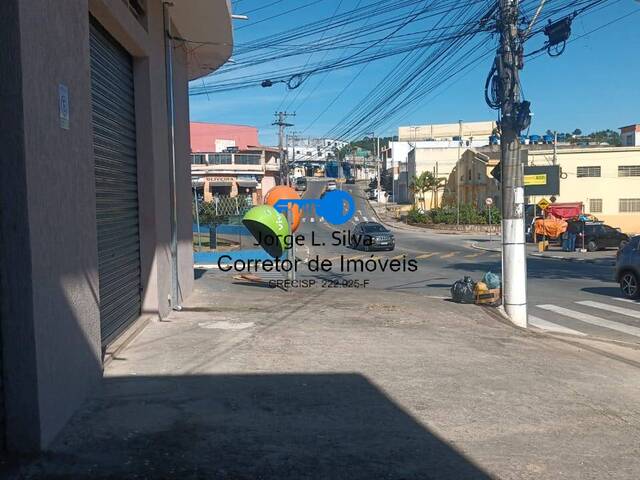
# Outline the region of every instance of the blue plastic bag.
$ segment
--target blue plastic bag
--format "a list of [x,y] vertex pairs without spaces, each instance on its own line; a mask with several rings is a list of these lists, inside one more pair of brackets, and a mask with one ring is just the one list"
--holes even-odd
[[500,288],[501,285],[500,276],[489,271],[485,273],[482,279],[482,282],[486,284],[488,289],[493,289]]

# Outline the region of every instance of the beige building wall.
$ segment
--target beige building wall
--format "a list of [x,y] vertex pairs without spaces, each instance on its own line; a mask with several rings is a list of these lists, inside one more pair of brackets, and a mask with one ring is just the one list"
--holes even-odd
[[400,126],[398,129],[398,141],[403,142],[403,141],[412,142],[424,140],[445,139],[461,136],[466,139],[488,137],[492,134],[496,127],[496,121],[480,121],[478,122],[468,122],[444,124],[414,125],[416,126]]
[[[412,150],[409,154],[409,163],[415,162],[415,176],[417,177],[423,172],[427,171],[433,173],[436,178],[448,179],[458,160],[459,149],[455,148],[418,148]],[[437,194],[437,200],[434,196],[433,192],[427,192],[424,196],[424,201],[427,208],[429,208],[441,205],[443,196],[448,194],[447,189],[441,189]],[[409,183],[413,182],[413,178],[409,178]],[[464,151],[460,149],[460,154]]]
[[[557,197],[557,202],[583,202],[586,213],[591,213],[611,226],[620,228],[626,233],[640,233],[640,212],[620,212],[620,199],[637,199],[640,203],[640,176],[620,176],[618,166],[640,166],[640,147],[621,147],[595,148],[559,149],[557,155],[557,161],[562,170],[562,177],[560,181],[560,193]],[[528,155],[529,165],[547,165],[553,162],[553,152],[549,150],[543,151],[530,151]],[[600,177],[578,177],[578,167],[600,167]],[[531,203],[537,202],[541,197],[530,197]],[[601,203],[602,209],[595,208]]]

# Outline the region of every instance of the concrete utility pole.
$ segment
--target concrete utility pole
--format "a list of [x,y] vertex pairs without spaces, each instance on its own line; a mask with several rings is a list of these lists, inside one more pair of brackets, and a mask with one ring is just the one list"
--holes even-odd
[[513,323],[523,328],[527,328],[527,299],[526,284],[527,280],[524,221],[524,189],[523,168],[520,152],[519,136],[522,125],[519,80],[520,58],[518,28],[518,0],[499,0],[499,17],[498,24],[500,35],[500,44],[498,62],[498,73],[500,81],[501,115],[501,168],[503,213],[502,228],[503,303],[505,312]]
[[286,122],[286,118],[290,116],[295,116],[295,113],[290,113],[280,111],[282,112],[276,112],[275,115],[277,119],[272,125],[277,125],[279,128],[279,149],[280,167],[280,171],[281,179],[284,179],[284,184],[289,185],[289,176],[288,167],[285,163],[285,153],[284,149],[285,143],[285,128],[289,127],[294,125]]
[[459,127],[458,150],[458,163],[456,185],[456,202],[457,210],[456,223],[458,227],[460,224],[460,191],[462,167],[461,157],[462,137],[462,120],[459,120]]
[[380,202],[382,192],[381,191],[381,168],[380,145],[380,140],[378,136],[376,137],[377,163],[376,161],[377,167],[377,201]]

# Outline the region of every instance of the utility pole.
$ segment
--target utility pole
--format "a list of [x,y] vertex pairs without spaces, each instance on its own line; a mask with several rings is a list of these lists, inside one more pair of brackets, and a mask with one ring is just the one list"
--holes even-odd
[[380,202],[381,194],[381,168],[380,147],[379,136],[376,137],[376,141],[377,147],[376,146],[377,153],[377,157],[376,155],[377,160],[376,165],[377,163],[377,199],[378,203]]
[[291,113],[285,112],[280,111],[275,113],[277,120],[271,125],[277,125],[279,128],[279,146],[280,168],[280,173],[281,179],[284,179],[284,184],[289,185],[289,176],[288,167],[285,163],[285,153],[284,149],[285,145],[285,128],[289,127],[294,125],[286,122],[286,118],[291,116],[295,116],[295,113]]
[[557,131],[554,131],[553,156],[553,165],[557,165]]
[[527,328],[527,297],[526,286],[527,279],[524,220],[524,189],[523,168],[520,152],[519,135],[525,124],[525,118],[529,118],[528,102],[520,102],[519,74],[522,53],[518,29],[518,0],[499,0],[499,14],[498,27],[500,35],[500,45],[497,59],[500,90],[501,123],[501,168],[503,215],[502,226],[503,303],[506,314],[513,323],[523,328]]
[[458,166],[456,174],[456,182],[456,213],[457,211],[456,219],[456,223],[459,228],[460,222],[460,187],[461,183],[460,179],[462,170],[461,154],[462,140],[462,120],[459,120],[459,125],[458,148]]

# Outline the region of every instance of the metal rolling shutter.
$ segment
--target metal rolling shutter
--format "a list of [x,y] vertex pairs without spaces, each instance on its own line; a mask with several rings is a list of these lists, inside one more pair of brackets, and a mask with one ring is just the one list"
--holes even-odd
[[138,195],[134,93],[132,58],[95,20],[91,18],[90,33],[91,85],[96,191],[96,207],[99,265],[99,288],[102,344],[106,345],[140,315],[141,301],[140,259],[139,250]]

